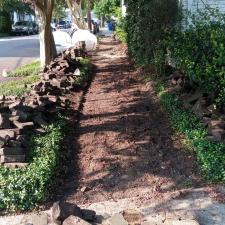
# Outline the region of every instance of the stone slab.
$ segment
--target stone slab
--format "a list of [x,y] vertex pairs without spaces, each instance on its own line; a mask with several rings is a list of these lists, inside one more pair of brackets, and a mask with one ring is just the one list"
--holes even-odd
[[22,129],[29,129],[33,127],[34,125],[34,123],[33,122],[29,122],[21,123],[17,121],[14,121],[14,124],[17,128]]
[[8,163],[21,162],[25,162],[25,155],[2,155],[1,158],[1,163]]
[[[70,216],[65,220],[64,221],[62,225],[91,225],[91,224],[78,217],[76,217],[72,215]],[[117,225],[119,225],[118,223]]]
[[10,168],[14,168],[12,169],[17,168],[23,168],[29,165],[27,164],[29,163],[6,163],[5,162],[4,167]]
[[34,214],[30,217],[32,217],[32,224],[35,225],[47,225],[48,223],[48,218],[47,214]]
[[165,225],[201,225],[195,220],[186,220],[172,219],[168,219],[167,221],[166,219]]
[[23,148],[19,147],[2,147],[4,148],[0,148],[0,153],[1,157],[3,155],[24,155],[25,151]]
[[5,130],[0,130],[0,138],[4,139],[8,136],[10,138],[14,138],[15,136],[15,131],[11,129],[3,129]]
[[106,222],[105,224],[112,225],[129,225],[128,222],[124,219],[123,215],[119,214],[116,214],[114,215],[110,218]]

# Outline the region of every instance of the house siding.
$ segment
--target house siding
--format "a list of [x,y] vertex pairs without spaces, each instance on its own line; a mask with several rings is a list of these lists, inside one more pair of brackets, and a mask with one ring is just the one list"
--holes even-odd
[[225,13],[225,1],[223,0],[181,0],[181,4],[182,4],[184,10],[187,10],[192,12],[196,12],[198,10],[205,9],[205,5],[207,5],[211,8],[218,8],[220,11]]

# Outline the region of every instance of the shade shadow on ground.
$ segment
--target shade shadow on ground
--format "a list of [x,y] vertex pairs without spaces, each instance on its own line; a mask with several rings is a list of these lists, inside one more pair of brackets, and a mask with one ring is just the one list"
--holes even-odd
[[[71,168],[74,172],[62,188],[67,190],[63,197],[71,201],[82,204],[89,202],[94,202],[131,197],[137,197],[149,199],[154,198],[161,198],[166,194],[172,191],[189,187],[194,187],[198,186],[200,181],[195,157],[189,152],[185,151],[180,142],[180,138],[175,135],[171,129],[166,115],[161,109],[154,92],[150,86],[147,86],[139,81],[136,75],[136,70],[124,56],[118,57],[120,46],[118,42],[109,40],[107,37],[101,43],[96,55],[93,56],[93,61],[96,65],[97,69],[95,78],[85,97],[84,107],[80,119],[80,124],[78,128],[71,144],[75,158],[73,162],[75,166]],[[112,54],[116,54],[116,58],[111,58]],[[114,45],[113,49],[108,47]]]

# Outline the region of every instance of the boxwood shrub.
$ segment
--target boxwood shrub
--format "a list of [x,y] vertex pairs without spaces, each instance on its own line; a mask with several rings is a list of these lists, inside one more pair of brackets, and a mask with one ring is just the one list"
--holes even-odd
[[173,34],[173,38],[168,38],[167,45],[170,50],[171,56],[176,63],[176,67],[184,72],[186,78],[197,85],[203,92],[213,96],[218,106],[223,106],[225,103],[225,37],[225,15],[215,10],[199,12],[197,14],[191,15],[189,21],[190,23],[186,30],[178,30]]

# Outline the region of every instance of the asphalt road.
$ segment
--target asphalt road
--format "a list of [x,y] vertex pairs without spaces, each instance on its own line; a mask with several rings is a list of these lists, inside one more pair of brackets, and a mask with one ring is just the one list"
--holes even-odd
[[33,35],[31,36],[21,36],[2,38],[0,40],[0,73],[1,75],[3,70],[10,71],[14,70],[18,67],[31,62],[38,59],[39,57],[39,39],[38,35]]

